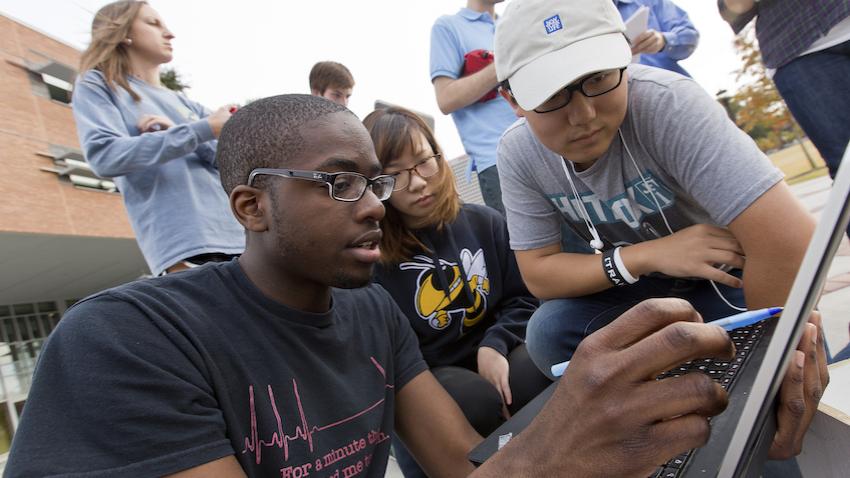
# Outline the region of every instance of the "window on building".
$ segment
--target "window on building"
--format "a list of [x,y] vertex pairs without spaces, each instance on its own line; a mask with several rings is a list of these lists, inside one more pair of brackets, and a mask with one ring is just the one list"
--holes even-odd
[[51,99],[66,104],[70,104],[72,96],[73,84],[76,74],[76,70],[69,66],[56,61],[49,60],[43,64],[30,68],[31,72],[38,77],[46,89],[47,96]]
[[11,356],[11,361],[16,362],[22,360],[34,359],[38,356],[44,341],[58,323],[60,316],[56,302],[42,302],[35,304],[29,303],[0,306],[0,313],[5,312],[4,316],[0,314],[0,341],[6,345],[5,349]]
[[56,145],[49,145],[50,151],[37,153],[40,155],[52,158],[54,163],[54,167],[49,167],[41,168],[42,171],[52,172],[58,175],[60,179],[67,180],[76,187],[82,189],[105,192],[117,193],[117,187],[113,181],[101,178],[94,173],[79,150],[72,149]]
[[67,104],[70,104],[72,95],[73,86],[69,83],[63,80],[46,74],[41,75],[43,81],[47,87],[50,98],[57,101]]
[[[8,451],[9,444],[29,391],[37,358],[47,337],[57,324],[61,316],[60,309],[64,310],[63,303],[55,301],[46,301],[35,303],[23,303],[8,305],[0,305],[0,357],[0,416],[0,455]],[[68,307],[79,299],[63,301]]]

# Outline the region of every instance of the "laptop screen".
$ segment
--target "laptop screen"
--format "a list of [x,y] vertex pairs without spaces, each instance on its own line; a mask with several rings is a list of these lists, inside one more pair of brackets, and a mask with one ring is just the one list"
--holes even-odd
[[784,310],[768,345],[740,417],[730,441],[717,476],[722,477],[740,476],[746,473],[760,433],[771,413],[773,404],[793,354],[802,335],[809,316],[820,296],[833,257],[845,233],[850,215],[848,197],[850,190],[850,145],[845,153],[826,206],[812,238],[790,292]]

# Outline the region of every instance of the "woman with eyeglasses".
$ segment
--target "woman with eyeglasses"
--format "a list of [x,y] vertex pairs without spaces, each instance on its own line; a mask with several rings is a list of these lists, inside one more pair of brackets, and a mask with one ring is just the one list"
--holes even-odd
[[[419,116],[407,110],[395,107],[373,111],[363,121],[372,138],[384,173],[395,177],[394,191],[386,204],[386,215],[381,224],[383,235],[381,242],[382,260],[376,276],[378,282],[388,290],[408,318],[419,339],[421,351],[435,376],[458,404],[475,429],[484,436],[496,429],[507,416],[520,408],[550,383],[536,368],[526,353],[524,342],[526,323],[538,304],[525,287],[509,244],[505,219],[495,210],[482,205],[460,203],[452,171],[430,129]],[[397,457],[406,477],[424,476],[410,456],[396,443]]]
[[171,61],[173,35],[156,11],[143,1],[124,0],[108,4],[97,12],[92,22],[91,43],[81,56],[81,72],[73,93],[73,112],[81,144],[87,161],[95,173],[102,177],[112,178],[121,194],[138,243],[152,273],[174,272],[207,262],[228,260],[244,251],[244,230],[231,214],[228,197],[223,190],[215,161],[216,139],[235,106],[227,105],[213,112],[160,84],[160,66]]

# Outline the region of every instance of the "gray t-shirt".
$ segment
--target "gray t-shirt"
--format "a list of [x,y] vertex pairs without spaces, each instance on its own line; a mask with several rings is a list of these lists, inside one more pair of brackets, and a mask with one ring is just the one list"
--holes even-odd
[[[606,248],[650,240],[670,234],[662,216],[658,212],[659,204],[673,232],[697,224],[727,225],[764,193],[783,178],[782,173],[774,167],[749,137],[729,120],[723,108],[691,79],[664,70],[632,64],[628,69],[628,108],[621,130],[623,140],[616,134],[607,152],[590,167],[578,173],[568,161],[567,167],[590,219],[597,228]],[[523,118],[504,133],[498,151],[498,167],[509,228],[511,247],[515,250],[535,249],[560,242],[561,217],[586,240],[591,237],[565,174],[559,155],[549,150],[536,139]],[[644,182],[626,151],[627,146],[643,176]]]

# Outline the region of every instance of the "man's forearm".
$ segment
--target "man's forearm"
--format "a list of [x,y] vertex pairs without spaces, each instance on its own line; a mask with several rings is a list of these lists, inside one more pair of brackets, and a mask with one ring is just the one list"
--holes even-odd
[[[524,280],[530,292],[539,299],[544,300],[563,298],[579,297],[603,291],[612,286],[603,266],[603,256],[599,254],[568,253],[560,252],[553,253],[539,252],[531,251],[518,251],[516,255]],[[636,278],[649,273],[659,271],[656,262],[659,240],[652,240],[621,247],[621,257],[629,273]]]
[[450,114],[459,109],[467,106],[475,102],[498,85],[494,64],[491,64],[481,70],[471,75],[455,79],[444,77],[439,77],[434,80],[435,93],[439,109],[444,114]]
[[560,252],[535,259],[527,260],[527,267],[523,270],[523,261],[520,261],[520,267],[523,272],[523,277],[531,293],[539,299],[546,300],[560,298],[578,297],[601,291],[611,287],[602,265],[602,256],[595,254],[584,254]]
[[815,220],[793,195],[786,183],[780,181],[762,195],[729,224],[729,229],[734,235],[742,247],[745,258],[743,270],[744,292],[748,308],[757,308],[783,305],[786,299],[803,259],[815,228]]

